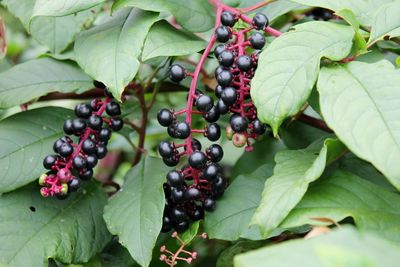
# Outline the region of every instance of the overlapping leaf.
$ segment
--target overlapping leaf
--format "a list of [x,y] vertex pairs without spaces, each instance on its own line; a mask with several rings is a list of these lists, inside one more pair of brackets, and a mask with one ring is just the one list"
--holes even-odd
[[367,44],[372,44],[377,41],[382,39],[386,36],[391,37],[396,37],[400,36],[400,15],[399,17],[400,9],[400,2],[399,1],[391,3],[382,6],[378,9],[374,17],[371,30],[371,34]]

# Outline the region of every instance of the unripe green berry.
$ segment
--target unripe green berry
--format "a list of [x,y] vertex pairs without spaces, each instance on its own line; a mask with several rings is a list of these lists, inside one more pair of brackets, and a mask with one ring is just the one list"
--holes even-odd
[[229,124],[226,128],[226,136],[228,140],[232,140],[232,138],[234,134],[234,132],[230,125]]
[[39,178],[39,185],[44,186],[45,184],[45,179],[47,178],[47,174],[43,173],[45,174],[42,174]]
[[237,147],[243,147],[247,142],[247,138],[244,134],[236,133],[235,133],[232,138],[232,140],[233,144]]

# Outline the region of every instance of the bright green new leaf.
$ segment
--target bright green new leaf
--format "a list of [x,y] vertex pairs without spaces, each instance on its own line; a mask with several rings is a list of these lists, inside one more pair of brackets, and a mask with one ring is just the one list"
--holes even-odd
[[189,244],[196,236],[198,232],[200,224],[200,221],[196,221],[191,224],[188,230],[187,230],[181,234],[181,240],[182,240],[187,244]]
[[351,151],[361,158],[370,162],[387,177],[396,188],[400,189],[400,141],[400,125],[397,120],[400,116],[400,92],[399,88],[400,80],[400,71],[395,69],[390,62],[384,60],[376,63],[352,62],[343,66],[336,66],[322,69],[318,81],[318,90],[320,94],[320,103],[323,116],[329,126],[346,145]]
[[312,186],[301,201],[291,212],[279,227],[296,227],[306,224],[319,225],[324,223],[312,219],[315,218],[328,218],[338,222],[348,217],[352,217],[356,225],[360,230],[373,232],[388,239],[399,242],[400,240],[400,229],[397,224],[400,219],[400,195],[380,186],[376,185],[349,172],[338,170],[329,177],[322,179]]
[[400,1],[395,2],[384,5],[379,8],[374,17],[373,23],[372,25],[370,37],[367,44],[371,45],[387,36],[391,38],[400,36]]
[[153,23],[158,20],[158,14],[153,12],[144,11],[137,9],[124,9],[119,12],[115,13],[110,20],[91,29],[81,32],[78,36],[75,43],[75,51],[77,61],[84,71],[95,79],[100,81],[107,85],[109,89],[117,99],[120,99],[125,87],[135,76],[139,68],[140,63],[138,59],[141,53],[142,47],[148,32]]
[[111,233],[117,235],[121,244],[127,248],[134,259],[142,266],[148,266],[152,257],[152,251],[154,247],[162,225],[163,212],[165,203],[163,187],[167,170],[163,163],[160,159],[146,157],[126,175],[127,180],[121,191],[114,196],[106,207],[104,212],[104,216],[107,226]]
[[62,201],[55,198],[43,198],[39,192],[39,186],[29,186],[0,196],[0,262],[13,267],[31,266],[48,267],[48,258],[52,258],[65,263],[77,263],[86,262],[104,247],[111,238],[101,215],[107,199],[102,189],[94,182],[90,182],[83,187],[81,192],[72,194],[68,199]]
[[325,234],[308,240],[302,239],[298,239],[271,246],[266,247],[239,255],[234,258],[234,267],[263,267],[267,266],[280,267],[340,267],[380,267],[397,266],[400,259],[399,254],[400,247],[391,243],[384,239],[372,234],[361,234],[351,227],[344,227]]
[[275,135],[277,135],[278,129],[285,118],[297,114],[306,102],[311,92],[318,75],[321,57],[326,57],[332,60],[340,60],[347,56],[351,49],[354,32],[352,27],[325,22],[310,22],[297,25],[290,31],[277,38],[262,52],[260,56],[257,70],[251,84],[252,88],[251,93],[252,97],[257,108],[259,118],[263,121],[271,125]]
[[73,111],[63,108],[47,107],[45,108],[35,109],[19,113],[0,121],[0,156],[0,193],[11,191],[28,183],[38,178],[42,173],[46,172],[42,164],[44,157],[49,154],[53,154],[52,147],[55,140],[63,135],[62,125],[65,120],[73,115]]
[[44,95],[48,93],[56,91],[66,93],[71,92],[80,93],[93,88],[92,79],[85,74],[78,68],[69,64],[48,58],[41,58],[19,64],[4,72],[0,73],[0,108],[7,108],[22,104]]
[[268,179],[265,183],[261,201],[251,220],[250,225],[258,225],[263,236],[266,237],[282,222],[289,213],[300,201],[306,192],[310,183],[319,178],[327,165],[343,153],[346,149],[340,141],[333,139],[326,139],[320,152],[312,144],[309,148],[302,150],[290,150],[279,152],[275,158],[276,164],[273,176]]
[[199,51],[205,48],[206,42],[195,35],[190,33],[187,33],[181,30],[178,30],[172,26],[164,20],[162,20],[154,24],[150,30],[145,42],[143,49],[142,56],[142,62],[152,58],[160,56],[179,56],[188,55]]

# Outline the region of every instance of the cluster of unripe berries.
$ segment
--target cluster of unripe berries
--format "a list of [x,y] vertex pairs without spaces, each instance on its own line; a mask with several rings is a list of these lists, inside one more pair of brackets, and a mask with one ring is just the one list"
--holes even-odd
[[[49,171],[39,177],[39,183],[42,187],[40,192],[44,197],[55,196],[62,199],[68,196],[70,192],[78,190],[81,184],[81,180],[89,180],[93,175],[93,168],[97,165],[98,161],[106,156],[107,152],[107,144],[112,134],[112,131],[119,131],[123,126],[123,121],[119,116],[121,112],[119,104],[112,99],[112,96],[101,83],[95,81],[95,86],[105,89],[106,98],[104,100],[100,99],[95,99],[88,103],[78,104],[75,108],[75,114],[78,118],[68,119],[64,122],[63,129],[66,135],[56,140],[53,146],[54,154],[46,156],[43,161],[43,166]],[[75,135],[78,141],[75,144],[71,135]],[[104,111],[108,116],[103,115]]]

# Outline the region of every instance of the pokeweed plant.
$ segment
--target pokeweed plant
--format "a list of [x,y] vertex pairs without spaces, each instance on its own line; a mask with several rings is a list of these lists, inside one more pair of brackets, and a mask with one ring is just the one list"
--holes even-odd
[[188,264],[196,266],[335,266],[397,266],[400,251],[398,225],[400,217],[400,72],[400,3],[396,0],[347,1],[297,0],[254,1],[248,0],[174,0],[58,1],[26,0],[20,1],[2,0],[0,16],[0,236],[0,266],[178,266]]

